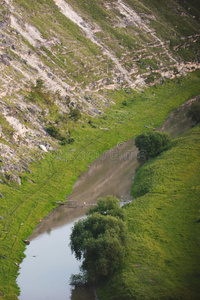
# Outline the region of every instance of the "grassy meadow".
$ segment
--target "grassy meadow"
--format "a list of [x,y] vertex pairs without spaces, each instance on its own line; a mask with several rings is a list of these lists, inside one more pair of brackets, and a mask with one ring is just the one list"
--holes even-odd
[[[0,222],[0,299],[13,300],[20,293],[15,281],[17,276],[18,268],[14,263],[20,263],[25,246],[24,240],[31,234],[34,228],[44,216],[57,206],[57,201],[65,201],[65,196],[72,192],[72,187],[80,173],[86,170],[87,165],[105,151],[119,142],[126,140],[146,130],[145,126],[155,127],[160,125],[169,112],[200,92],[200,72],[196,71],[185,77],[166,82],[162,85],[155,86],[142,91],[127,90],[107,91],[107,98],[117,104],[110,104],[110,108],[106,109],[104,114],[100,115],[98,119],[92,119],[93,127],[88,122],[92,117],[83,118],[75,123],[71,123],[71,135],[75,140],[74,144],[61,147],[54,152],[44,154],[44,159],[38,160],[37,154],[33,153],[34,161],[29,165],[31,172],[21,174],[22,186],[12,183],[0,183],[1,192],[4,196],[0,201],[0,214],[3,218]],[[158,277],[160,273],[155,264],[158,254],[162,254],[159,266],[169,264],[168,270],[172,275],[173,263],[179,263],[172,258],[173,251],[164,255],[164,248],[154,247],[155,241],[150,239],[149,230],[153,236],[162,232],[163,244],[171,244],[170,236],[166,236],[166,229],[169,225],[173,227],[175,223],[166,224],[166,228],[155,226],[151,227],[149,215],[151,201],[142,197],[140,201],[136,201],[127,210],[130,230],[131,234],[130,255],[127,259],[127,264],[125,268],[123,281],[132,292],[132,288],[140,285],[139,277],[130,275],[133,269],[139,272],[142,278],[148,267],[153,276],[146,277],[150,290],[154,283],[147,280],[154,280],[157,288]],[[183,200],[182,196],[186,197],[191,189],[189,171],[185,172],[188,186],[185,185],[184,193],[179,194],[179,189],[182,185],[181,179],[175,181],[181,185],[176,187],[177,192],[169,190],[179,201]],[[164,209],[157,209],[165,206],[169,208],[173,205],[169,202],[164,203],[158,202],[152,210],[152,221],[165,213]],[[156,199],[160,201],[168,196],[163,192],[168,188],[164,184],[160,186],[154,187]],[[141,205],[142,209],[141,216],[138,209],[138,218],[133,213],[135,205]],[[181,156],[175,150],[173,155],[177,155],[176,162],[180,161],[182,170]],[[161,281],[165,282],[167,274],[162,268]],[[151,263],[147,260],[151,253],[151,249],[155,255]],[[176,269],[178,273],[172,276],[178,276],[182,271],[181,267]],[[170,218],[175,221],[176,212],[172,213]],[[148,266],[148,262],[156,267],[154,271]],[[144,233],[138,233],[141,226],[145,228]],[[148,256],[141,257],[144,248]],[[169,173],[172,167],[163,166]],[[194,185],[192,190],[195,194],[198,188]],[[162,212],[160,216],[153,213],[155,211]],[[183,232],[183,237],[179,236],[180,241],[186,238]],[[191,260],[186,264],[193,266]],[[184,150],[179,149],[184,157]],[[144,196],[148,199],[150,192]],[[137,178],[135,185],[140,183]],[[195,132],[198,141],[197,128]],[[182,174],[177,168],[178,175]],[[185,201],[183,207],[188,206]],[[175,233],[173,239],[178,238]],[[159,176],[160,181],[165,179]],[[184,228],[188,225],[183,222]],[[184,258],[188,257],[185,251]],[[179,144],[178,139],[174,145]],[[190,143],[185,143],[188,148]],[[170,285],[172,281],[167,279]],[[191,154],[190,159],[195,155]],[[139,264],[139,268],[134,266]],[[168,153],[167,151],[162,157]],[[106,298],[101,299],[114,299]]]
[[171,148],[161,154],[156,158],[151,159],[144,164],[139,170],[136,175],[132,189],[132,195],[136,198],[133,202],[125,206],[130,236],[129,246],[126,259],[122,268],[112,279],[107,282],[103,289],[99,291],[100,299],[126,300],[131,299],[182,299],[187,300],[194,299],[199,299],[200,295],[199,276],[200,278],[200,204],[199,200],[200,190],[200,161],[199,157],[200,149],[200,125],[196,127],[177,138],[173,140]]

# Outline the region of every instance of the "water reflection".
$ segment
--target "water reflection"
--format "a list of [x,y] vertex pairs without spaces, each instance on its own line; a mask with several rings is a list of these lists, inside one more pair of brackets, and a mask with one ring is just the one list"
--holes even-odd
[[86,288],[80,287],[76,287],[72,290],[71,299],[72,300],[93,300],[97,299],[95,297],[95,293],[93,288]]
[[[91,203],[95,203],[99,197],[105,197],[108,195],[113,195],[126,200],[131,200],[130,191],[133,177],[134,177],[136,170],[139,166],[139,162],[137,160],[137,149],[134,144],[134,139],[130,139],[129,141],[120,144],[102,154],[101,156],[88,166],[88,170],[82,174],[80,176],[73,188],[73,192],[65,200],[76,200],[80,205],[84,205],[84,202],[88,204]],[[33,235],[28,239],[31,240],[45,232],[50,232],[53,228],[57,228],[62,226],[69,222],[73,221],[76,218],[85,214],[88,208],[87,207],[83,207],[77,210],[76,208],[68,208],[67,205],[62,205],[49,214],[35,229]]]

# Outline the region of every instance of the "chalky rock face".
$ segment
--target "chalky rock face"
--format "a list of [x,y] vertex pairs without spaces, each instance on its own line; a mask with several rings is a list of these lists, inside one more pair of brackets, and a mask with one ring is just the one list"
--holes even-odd
[[[19,172],[31,172],[30,162],[43,158],[44,152],[55,150],[59,146],[58,140],[50,136],[46,130],[50,126],[56,126],[67,139],[69,134],[68,121],[72,108],[80,111],[84,116],[99,117],[111,103],[106,95],[106,90],[125,88],[141,89],[153,84],[184,75],[200,67],[198,42],[200,37],[200,26],[199,17],[195,9],[184,4],[167,4],[164,10],[158,10],[150,2],[148,8],[141,0],[133,4],[129,1],[84,1],[52,0],[47,3],[30,1],[25,3],[19,0],[0,0],[0,130],[0,153],[1,157],[0,176],[5,178],[6,174],[10,176],[8,180],[14,180],[17,184],[21,184]],[[187,29],[187,33],[182,31],[180,24],[184,24]],[[169,20],[170,16],[174,23]]]

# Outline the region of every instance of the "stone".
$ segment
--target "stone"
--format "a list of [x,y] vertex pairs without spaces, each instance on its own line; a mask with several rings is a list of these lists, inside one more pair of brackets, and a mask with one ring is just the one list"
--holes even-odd
[[100,112],[95,108],[92,108],[92,111],[97,114]]
[[20,177],[17,177],[16,180],[17,184],[20,185],[21,185],[21,181]]
[[11,180],[11,175],[9,174],[5,174],[5,178],[9,181]]
[[26,240],[22,241],[27,245],[31,244],[30,243],[30,241]]
[[39,145],[39,148],[45,152],[48,152],[46,147],[43,145]]
[[2,54],[4,55],[0,55],[0,63],[1,61],[4,65],[9,66],[10,65],[10,61],[13,59],[6,54]]
[[24,167],[22,168],[28,173],[32,173],[28,168]]
[[24,167],[28,168],[29,167],[27,163],[22,160],[21,159],[21,163],[22,163]]
[[5,197],[3,195],[0,191],[0,197],[3,198]]
[[29,180],[27,181],[33,184],[36,184],[31,180]]

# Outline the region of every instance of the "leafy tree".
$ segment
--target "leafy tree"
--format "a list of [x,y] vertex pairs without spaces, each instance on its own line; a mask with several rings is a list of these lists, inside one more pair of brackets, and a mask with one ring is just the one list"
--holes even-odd
[[145,151],[146,155],[149,156],[155,156],[159,154],[168,148],[171,142],[170,137],[167,133],[155,132],[146,132],[137,136],[135,140],[135,144],[139,151]]
[[125,219],[124,214],[124,210],[120,207],[119,203],[119,199],[115,197],[111,196],[107,196],[106,198],[99,198],[95,207],[91,207],[87,213],[87,215],[91,215],[96,212],[97,212],[102,215],[111,215],[117,217],[118,217],[123,220]]
[[51,136],[57,139],[61,139],[61,135],[58,128],[52,125],[52,126],[47,127],[46,130]]
[[81,118],[81,115],[80,111],[76,108],[75,109],[71,108],[70,109],[70,117],[75,121],[76,121]]
[[199,123],[200,121],[200,102],[195,102],[197,103],[193,103],[190,108],[188,112],[188,116],[192,118],[191,119],[196,123]]
[[[83,259],[81,270],[87,273],[87,279],[90,283],[100,279],[111,276],[121,264],[125,255],[125,248],[127,241],[127,230],[126,223],[121,218],[121,216],[112,216],[111,211],[105,215],[102,209],[104,204],[107,209],[109,205],[105,205],[106,200],[100,199],[98,202],[96,211],[91,209],[86,218],[78,221],[74,226],[70,237],[71,239],[70,245],[72,252],[74,252],[77,259]],[[117,210],[113,209],[114,214],[120,215]]]

